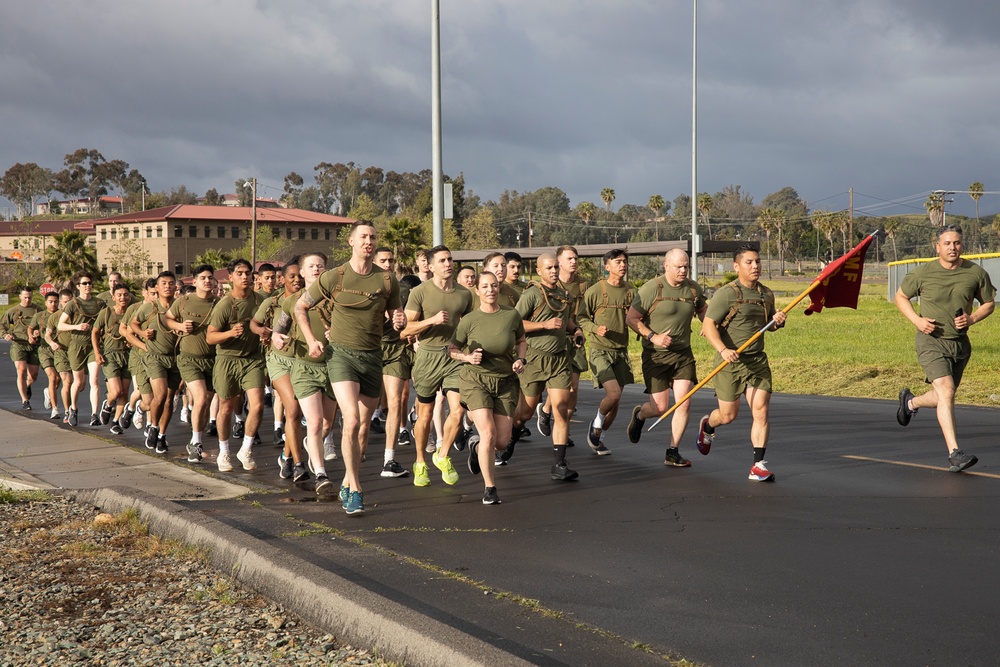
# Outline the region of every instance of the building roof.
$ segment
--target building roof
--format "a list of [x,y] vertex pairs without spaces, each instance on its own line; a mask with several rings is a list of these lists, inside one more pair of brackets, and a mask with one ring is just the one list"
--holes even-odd
[[[143,211],[95,219],[91,221],[94,225],[116,225],[132,223],[164,221],[169,222],[250,222],[252,215],[251,207],[210,206],[200,205],[177,205],[156,208]],[[305,224],[335,224],[339,225],[352,224],[354,219],[299,209],[265,208],[257,207],[257,223],[266,224],[294,223]]]
[[58,219],[53,220],[5,221],[0,221],[0,236],[46,236],[68,231],[79,231],[85,234],[93,233],[94,229],[93,220]]

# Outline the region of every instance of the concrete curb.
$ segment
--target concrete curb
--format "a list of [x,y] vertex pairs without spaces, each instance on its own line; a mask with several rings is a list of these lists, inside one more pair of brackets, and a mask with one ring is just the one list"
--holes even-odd
[[127,487],[67,491],[67,496],[114,514],[134,508],[148,525],[150,533],[204,549],[212,565],[221,571],[229,573],[244,585],[292,611],[311,624],[353,645],[373,648],[384,658],[412,665],[431,667],[454,667],[459,665],[490,667],[501,665],[511,667],[531,665],[528,661],[388,599],[191,509]]

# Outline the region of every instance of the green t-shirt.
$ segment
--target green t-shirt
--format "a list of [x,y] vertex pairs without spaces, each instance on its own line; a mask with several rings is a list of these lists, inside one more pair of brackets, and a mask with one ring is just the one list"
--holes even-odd
[[430,280],[416,287],[410,294],[407,304],[407,310],[418,314],[419,320],[426,320],[443,311],[448,312],[448,321],[443,324],[432,325],[419,336],[420,345],[432,349],[443,349],[451,341],[460,319],[472,311],[472,293],[464,286],[454,283],[451,290],[443,290]]
[[[254,316],[254,320],[263,326],[273,329],[275,322],[282,312],[282,305],[283,301],[300,293],[300,291],[287,296],[283,290],[279,293],[270,295],[264,299]],[[294,346],[288,344],[279,350],[270,345],[270,341],[262,347],[271,353],[286,357],[292,357],[295,355]],[[259,297],[263,291],[257,291]]]
[[155,332],[152,339],[145,339],[146,351],[154,354],[165,355],[175,355],[178,337],[174,331],[168,328],[163,317],[172,305],[164,306],[158,297],[155,301],[143,303],[132,315],[130,321],[137,321],[141,330],[151,330]]
[[952,270],[945,269],[938,260],[923,264],[906,274],[899,288],[908,298],[920,296],[920,314],[924,317],[935,320],[937,325],[932,337],[948,339],[956,339],[966,335],[966,331],[958,331],[953,323],[957,312],[960,308],[967,314],[973,313],[974,299],[982,303],[994,300],[996,291],[987,272],[978,265],[968,260],[963,260],[960,266]]
[[[301,290],[285,298],[281,303],[281,311],[285,313],[291,318],[292,324],[288,333],[289,341],[285,347],[293,356],[315,363],[319,363],[324,361],[323,357],[317,358],[310,357],[308,353],[308,346],[304,335],[294,317],[294,308],[296,303],[305,291]],[[308,317],[311,331],[316,340],[326,344],[326,326],[323,320],[323,313],[318,307],[308,310]]]
[[341,347],[361,351],[372,351],[381,349],[381,340],[386,312],[400,308],[400,294],[399,285],[394,275],[377,266],[372,265],[370,273],[364,275],[356,273],[348,262],[339,267],[326,271],[308,290],[310,297],[321,311],[329,313],[330,342]]
[[[578,316],[579,325],[587,335],[589,343],[597,348],[608,350],[627,350],[629,342],[629,330],[625,322],[627,314],[636,293],[636,289],[626,282],[616,287],[609,284],[607,280],[603,279],[585,292]],[[608,330],[605,336],[596,335],[596,329],[604,325]]]
[[[696,313],[703,309],[706,303],[702,287],[696,282],[685,278],[677,287],[672,287],[662,275],[641,285],[631,306],[642,315],[644,321],[650,329],[657,333],[668,333],[672,340],[667,350],[678,352],[691,348],[691,325]],[[654,345],[644,338],[642,344],[645,349],[655,349]]]
[[469,368],[483,375],[498,377],[507,377],[513,375],[512,367],[515,357],[515,342],[524,336],[523,320],[516,310],[502,305],[497,313],[487,313],[477,309],[464,316],[458,324],[452,342],[465,352],[472,352],[482,348],[483,354],[481,365],[469,365]]
[[539,283],[531,283],[522,293],[516,307],[523,320],[538,322],[544,322],[558,317],[564,319],[564,326],[557,329],[535,331],[526,334],[529,349],[536,352],[550,354],[561,354],[566,352],[567,331],[565,327],[567,318],[571,317],[573,300],[567,292],[557,284],[554,288],[548,288]]
[[223,333],[232,329],[238,324],[242,324],[244,328],[241,336],[223,341],[215,346],[217,356],[240,357],[252,358],[262,356],[261,338],[251,330],[249,324],[263,301],[259,295],[251,290],[246,298],[236,298],[232,292],[221,298],[211,313],[208,324]]
[[[62,311],[69,316],[68,323],[74,325],[89,323],[92,327],[97,316],[107,305],[104,301],[95,297],[85,300],[79,297],[75,297],[68,302]],[[90,331],[82,331],[74,330],[69,332],[69,344],[80,347],[91,347]]]
[[114,307],[109,307],[102,310],[98,315],[93,327],[101,332],[100,340],[102,353],[115,352],[125,352],[128,348],[127,340],[120,334],[120,325],[125,315],[125,311],[120,315],[116,313]]
[[59,331],[58,326],[63,310],[60,308],[50,315],[46,321],[46,329],[48,330],[50,338],[57,342],[63,350],[67,350],[71,341],[71,333],[67,331]]
[[13,341],[23,344],[28,344],[28,335],[29,325],[38,312],[38,310],[35,306],[31,305],[23,307],[19,304],[10,308],[0,316],[0,336],[4,336],[10,333],[13,337]]
[[[391,317],[386,317],[383,326],[382,339],[382,343],[394,343],[400,339],[400,332],[394,328]],[[400,282],[400,297],[401,307],[405,308],[409,298],[410,288]]]
[[[706,316],[717,324],[721,339],[728,349],[737,349],[767,324],[775,312],[775,304],[773,292],[758,281],[756,289],[747,288],[737,280],[719,288],[709,302]],[[742,353],[751,354],[764,352],[764,338],[762,335]],[[726,327],[721,326],[735,304],[740,306]]]
[[581,277],[575,275],[573,279],[568,282],[558,281],[559,286],[563,288],[573,301],[572,306],[569,312],[569,317],[575,319],[580,310],[584,295],[588,287],[587,281]]
[[515,306],[517,301],[520,297],[527,285],[519,280],[512,283],[505,280],[503,284],[512,290],[515,295]]
[[46,309],[38,311],[32,318],[28,325],[30,330],[39,332],[39,345],[43,345],[48,346],[43,337],[44,330],[47,326],[47,321],[52,314]]
[[219,298],[212,295],[207,299],[202,299],[195,293],[189,293],[176,298],[168,311],[178,323],[194,322],[196,328],[190,333],[178,334],[180,342],[178,353],[185,356],[202,358],[214,356],[215,352],[214,346],[209,346],[206,341],[208,320]]
[[[519,300],[521,292],[511,286],[504,281],[500,286],[499,292],[497,298],[497,304],[504,307],[514,308]],[[478,294],[475,290],[471,290],[473,295],[473,310],[478,310],[481,303]]]

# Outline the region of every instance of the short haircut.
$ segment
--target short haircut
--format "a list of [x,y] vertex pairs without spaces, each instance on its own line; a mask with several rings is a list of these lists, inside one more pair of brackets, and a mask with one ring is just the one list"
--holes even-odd
[[121,290],[129,291],[129,288],[127,284],[123,283],[120,283],[115,287],[114,292],[116,293]]
[[64,289],[59,290],[58,294],[60,297],[67,296],[73,298],[75,294],[72,289],[66,288],[62,288]]
[[426,254],[428,261],[432,261],[436,255],[442,252],[446,252],[451,253],[450,249],[446,245],[441,244],[433,247],[428,250]]
[[733,262],[738,262],[741,256],[747,252],[754,252],[759,254],[758,248],[751,244],[746,243],[740,245],[734,250],[733,257]]
[[203,264],[195,267],[192,272],[192,277],[195,277],[202,273],[208,271],[214,275],[215,269],[212,265],[208,264]]
[[355,230],[362,226],[372,227],[374,230],[374,224],[369,221],[360,219],[352,223],[349,229],[349,235],[353,235]]
[[155,289],[157,281],[157,278],[147,278],[144,284],[144,287],[146,290]]
[[374,252],[376,255],[380,253],[392,253],[394,254],[392,249],[388,247],[384,246],[377,246]]
[[18,293],[27,291],[27,292],[31,293],[35,292],[33,287],[29,285],[24,285],[26,286],[21,287]]
[[473,267],[469,265],[464,265],[459,267],[458,272],[459,273],[463,272],[464,271],[470,271],[474,273],[476,273],[476,269]]
[[936,234],[936,241],[940,241],[943,234],[951,232],[957,233],[959,236],[963,236],[963,232],[961,226],[957,224],[948,224],[940,227]]
[[413,274],[408,274],[403,276],[399,279],[399,283],[406,286],[410,289],[414,288],[421,284],[421,279],[417,276]]
[[51,297],[58,299],[60,295],[60,292],[52,291],[45,295],[46,300]]
[[227,268],[230,273],[234,273],[237,267],[242,266],[246,268],[248,272],[253,272],[253,268],[250,262],[243,258],[236,258],[230,262]]
[[174,273],[170,271],[163,271],[156,276],[155,282],[158,283],[162,279],[169,279],[176,282],[176,277]]
[[520,263],[523,262],[521,255],[518,253],[513,251],[509,251],[503,254],[506,262],[516,261]]
[[274,265],[270,263],[262,263],[258,269],[258,273],[261,273],[269,271],[272,272],[276,272]]
[[428,259],[428,250],[423,248],[418,250],[415,254],[415,258],[419,258],[423,257],[424,259]]
[[194,285],[183,285],[181,288],[181,294],[183,295],[193,293],[197,291]]
[[328,260],[328,258],[324,253],[316,251],[309,251],[304,253],[303,253],[297,258],[300,265],[305,258],[313,256],[321,258],[325,266]]
[[616,259],[620,257],[625,257],[626,261],[628,259],[628,255],[625,249],[619,248],[615,248],[610,250],[603,255],[603,263],[606,263],[611,260]]
[[108,277],[109,281],[112,276],[118,276],[116,277],[121,278],[123,277],[121,273],[116,270],[109,272]]
[[489,264],[493,260],[498,257],[503,258],[506,264],[507,259],[505,255],[498,252],[488,254],[483,261],[484,266]]
[[577,257],[579,254],[577,250],[574,246],[570,245],[562,245],[557,248],[555,253],[557,258],[562,256],[564,253],[572,251]]
[[289,260],[281,269],[281,274],[286,277],[289,275],[291,268],[299,268],[299,258],[297,255],[293,260]]

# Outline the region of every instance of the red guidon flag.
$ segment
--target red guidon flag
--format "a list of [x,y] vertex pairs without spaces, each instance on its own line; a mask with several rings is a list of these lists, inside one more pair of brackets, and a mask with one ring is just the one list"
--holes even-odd
[[813,283],[819,283],[809,294],[811,302],[805,309],[805,314],[819,313],[824,308],[844,307],[857,308],[866,253],[875,236],[875,231],[849,252],[827,266]]

